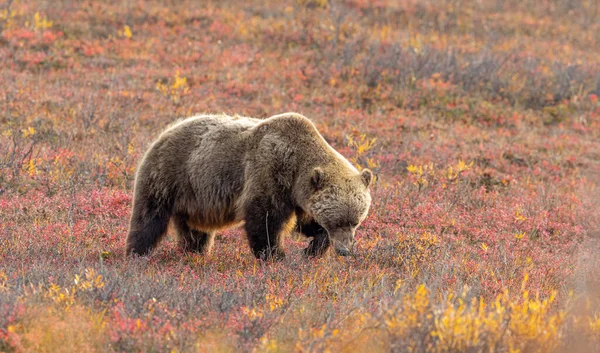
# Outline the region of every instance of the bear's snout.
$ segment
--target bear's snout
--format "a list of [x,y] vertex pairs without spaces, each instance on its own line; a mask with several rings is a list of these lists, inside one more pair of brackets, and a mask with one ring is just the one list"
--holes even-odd
[[351,250],[350,250],[343,248],[336,248],[335,250],[337,255],[342,256],[350,256],[352,254]]
[[331,232],[331,239],[335,250],[338,255],[343,256],[350,256],[353,252],[353,247],[355,242],[353,230],[340,229],[335,231]]

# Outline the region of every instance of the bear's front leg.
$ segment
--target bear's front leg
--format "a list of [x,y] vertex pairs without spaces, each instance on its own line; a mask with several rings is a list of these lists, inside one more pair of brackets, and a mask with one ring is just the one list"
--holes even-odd
[[321,256],[327,251],[330,246],[330,242],[328,233],[321,225],[314,221],[310,222],[311,223],[303,224],[298,226],[300,232],[306,236],[313,239],[309,242],[308,248],[304,249],[304,254],[309,257]]
[[284,225],[289,221],[293,214],[293,209],[282,202],[275,206],[270,198],[262,196],[251,199],[245,203],[245,230],[253,253],[257,258],[265,260],[280,260],[285,257],[285,253],[283,249],[283,242],[285,235],[283,231]]

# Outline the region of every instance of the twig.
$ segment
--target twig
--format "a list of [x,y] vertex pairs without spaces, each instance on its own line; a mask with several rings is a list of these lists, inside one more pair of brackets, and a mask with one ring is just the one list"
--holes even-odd
[[267,210],[265,221],[265,225],[267,237],[267,242],[268,246],[267,250],[270,256],[271,254],[271,249],[269,233],[268,228],[268,212]]

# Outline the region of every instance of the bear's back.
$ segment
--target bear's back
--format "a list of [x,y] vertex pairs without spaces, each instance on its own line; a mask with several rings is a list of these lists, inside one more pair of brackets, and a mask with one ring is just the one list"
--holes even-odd
[[324,164],[335,165],[339,173],[352,174],[358,174],[357,170],[349,161],[330,145],[320,133],[313,122],[303,115],[293,112],[288,112],[269,117],[269,118],[259,121],[255,130],[257,130],[256,139],[261,139],[264,134],[276,134],[280,140],[284,140],[291,146],[295,147],[296,156],[300,160],[304,160],[308,165],[317,166]]
[[188,134],[204,133],[208,131],[221,130],[247,130],[257,125],[261,120],[253,118],[241,116],[230,116],[222,114],[207,114],[205,115],[198,115],[178,120],[169,125],[162,133],[160,136],[176,132],[188,131]]

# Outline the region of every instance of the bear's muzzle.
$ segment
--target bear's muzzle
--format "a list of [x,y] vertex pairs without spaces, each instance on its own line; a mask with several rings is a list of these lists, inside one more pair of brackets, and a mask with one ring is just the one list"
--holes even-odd
[[340,229],[330,233],[330,239],[332,240],[333,246],[337,254],[341,256],[348,256],[353,254],[353,247],[355,242],[353,229]]

